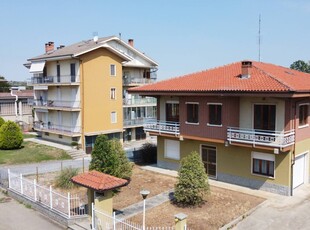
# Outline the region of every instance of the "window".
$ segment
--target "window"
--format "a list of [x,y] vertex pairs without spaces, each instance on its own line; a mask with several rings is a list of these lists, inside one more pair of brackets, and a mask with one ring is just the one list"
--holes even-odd
[[114,99],[112,100],[116,99],[116,88],[111,88],[110,93],[110,99]]
[[110,75],[112,76],[116,76],[116,66],[113,64],[111,64],[110,67]]
[[275,156],[271,154],[260,153],[256,152],[252,152],[252,173],[260,175],[274,178],[275,170],[275,165],[274,167],[275,161]]
[[62,135],[58,135],[59,139],[62,139],[64,137]]
[[71,82],[75,82],[76,78],[75,80],[76,76],[76,67],[75,63],[71,63],[70,66],[70,70]]
[[60,66],[61,65],[57,64],[57,82],[60,82],[60,73],[61,75],[60,70]]
[[209,111],[209,121],[208,125],[222,126],[222,104],[214,104],[208,103]]
[[186,103],[187,105],[187,122],[190,123],[198,123],[199,120],[198,117],[199,104],[197,103]]
[[175,122],[179,122],[179,104],[177,103],[166,103],[166,121]]
[[299,126],[304,126],[308,125],[308,104],[303,104],[299,105]]
[[180,159],[180,142],[178,141],[166,139],[165,142],[165,151],[164,155],[166,159],[167,158],[178,160]]
[[115,112],[111,112],[111,123],[117,123],[117,113]]
[[273,131],[275,130],[276,118],[276,105],[256,104],[254,106],[254,129],[261,130],[268,130]]

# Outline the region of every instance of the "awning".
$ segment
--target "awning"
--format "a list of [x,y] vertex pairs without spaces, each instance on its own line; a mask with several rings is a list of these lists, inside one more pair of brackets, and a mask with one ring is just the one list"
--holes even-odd
[[32,62],[31,64],[30,71],[28,72],[33,73],[43,73],[43,70],[45,65],[45,61],[40,61],[36,62]]

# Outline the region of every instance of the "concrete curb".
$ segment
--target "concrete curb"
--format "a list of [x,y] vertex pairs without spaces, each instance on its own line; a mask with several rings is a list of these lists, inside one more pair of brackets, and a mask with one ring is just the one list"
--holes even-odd
[[266,200],[264,201],[258,205],[254,207],[242,215],[236,218],[229,223],[218,229],[221,230],[228,230],[233,228],[239,223],[249,216],[258,209],[262,207],[267,205],[268,201],[269,200]]

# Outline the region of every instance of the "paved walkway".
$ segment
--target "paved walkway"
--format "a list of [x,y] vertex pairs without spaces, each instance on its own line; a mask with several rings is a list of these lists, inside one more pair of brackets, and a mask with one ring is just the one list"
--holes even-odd
[[26,208],[24,205],[19,203],[13,199],[6,196],[0,191],[0,208],[1,212],[0,219],[0,229],[11,230],[40,230],[44,229],[53,230],[61,230],[66,229],[59,225],[51,221],[51,220],[30,208]]

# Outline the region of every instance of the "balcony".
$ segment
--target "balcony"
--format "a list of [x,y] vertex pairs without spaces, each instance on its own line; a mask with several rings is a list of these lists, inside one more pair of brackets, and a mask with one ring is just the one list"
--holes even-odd
[[123,105],[126,106],[134,106],[143,105],[141,106],[146,105],[156,105],[157,101],[156,98],[143,98],[137,99],[131,98],[133,99],[123,99]]
[[280,132],[278,131],[258,130],[237,128],[229,127],[227,130],[227,140],[231,143],[235,142],[240,143],[250,144],[254,146],[258,145],[263,146],[275,147],[284,148],[293,145],[295,141],[295,135],[294,130]]
[[81,132],[81,127],[79,126],[71,126],[59,125],[55,125],[50,122],[46,123],[38,121],[35,121],[34,124],[34,129],[38,131],[45,132],[69,136],[79,136]]
[[157,80],[156,79],[150,78],[139,78],[123,77],[123,85],[130,86],[141,85],[153,83]]
[[68,84],[79,84],[79,82],[80,80],[78,75],[74,76],[68,75],[62,75],[60,76],[46,76],[32,77],[27,83],[27,85],[51,85]]
[[43,100],[35,99],[37,100],[32,100],[32,105],[35,107],[46,108],[50,109],[65,110],[69,109],[70,111],[75,110],[79,110],[80,108],[80,101],[72,101],[54,100]]
[[171,134],[177,136],[180,134],[180,126],[179,122],[157,121],[159,120],[147,120],[144,125],[144,130],[147,132],[149,132],[161,134]]

